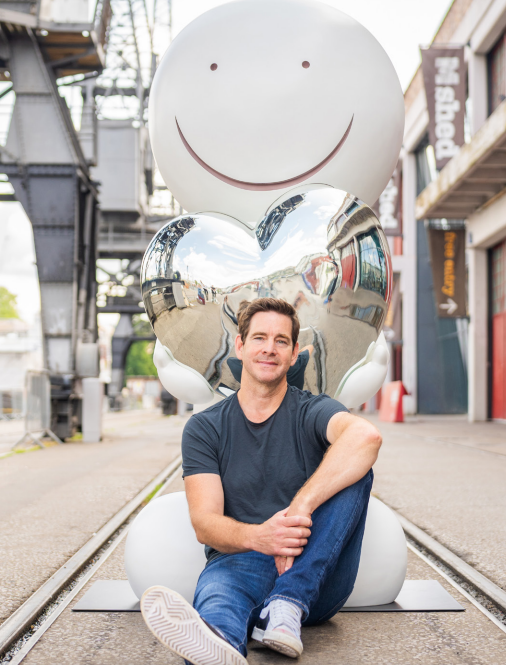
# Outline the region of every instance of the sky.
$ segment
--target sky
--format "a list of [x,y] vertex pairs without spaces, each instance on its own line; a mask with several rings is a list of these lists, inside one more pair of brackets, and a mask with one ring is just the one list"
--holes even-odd
[[[420,62],[419,46],[429,44],[450,6],[451,0],[324,0],[329,4],[350,15],[364,25],[381,43],[394,64],[403,88],[406,89]],[[31,226],[19,203],[0,203],[0,285],[6,287],[18,296],[20,315],[28,322],[34,322],[40,309],[40,301]],[[204,12],[218,5],[223,4],[223,0],[173,0],[173,36],[177,35],[189,22]]]
[[17,294],[17,303],[20,316],[28,323],[32,324],[40,311],[40,296],[33,243],[33,232],[29,221],[19,203],[0,203],[0,286],[4,286],[12,293]]

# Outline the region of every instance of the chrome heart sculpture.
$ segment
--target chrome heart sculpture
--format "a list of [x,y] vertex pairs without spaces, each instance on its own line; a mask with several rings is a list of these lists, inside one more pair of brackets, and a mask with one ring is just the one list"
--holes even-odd
[[392,270],[387,240],[377,219],[369,207],[351,194],[323,186],[278,201],[254,230],[230,217],[205,213],[183,215],[165,225],[154,237],[145,253],[141,273],[142,296],[154,333],[180,371],[190,367],[192,380],[196,379],[210,392],[219,388],[236,390],[239,386],[225,361],[235,355],[234,340],[237,333],[237,313],[240,302],[268,296],[284,299],[295,306],[301,323],[299,346],[314,344],[314,354],[306,369],[305,388],[316,394],[324,392],[334,397],[346,373],[363,359],[381,331],[390,301]]

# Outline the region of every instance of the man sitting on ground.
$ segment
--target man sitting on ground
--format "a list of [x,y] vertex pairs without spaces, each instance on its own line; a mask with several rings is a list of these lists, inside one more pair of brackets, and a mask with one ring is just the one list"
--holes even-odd
[[146,624],[164,644],[194,665],[246,665],[247,642],[250,637],[287,656],[298,657],[303,650],[299,628],[325,622],[337,613],[351,594],[357,574],[368,503],[373,479],[372,468],[382,441],[379,432],[365,420],[350,414],[340,403],[323,394],[317,396],[287,384],[286,373],[297,360],[299,323],[295,309],[283,300],[264,298],[252,302],[239,315],[236,354],[243,364],[240,391],[190,418],[183,433],[183,469],[191,519],[199,542],[206,544],[207,564],[198,581],[193,607],[175,592],[160,586],[148,589],[140,602]]

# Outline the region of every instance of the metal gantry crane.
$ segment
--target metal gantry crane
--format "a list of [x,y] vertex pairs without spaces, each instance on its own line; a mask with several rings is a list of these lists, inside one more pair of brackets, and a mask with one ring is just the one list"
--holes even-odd
[[[103,311],[116,312],[127,318],[142,311],[138,281],[139,262],[150,238],[163,222],[174,216],[175,203],[157,180],[146,128],[147,98],[159,55],[171,38],[172,3],[143,0],[98,0],[92,19],[88,17],[88,0],[29,0],[15,3],[0,0],[0,80],[9,82],[15,97],[6,144],[0,147],[0,172],[5,173],[32,224],[41,295],[44,360],[52,380],[52,430],[61,438],[70,437],[80,422],[80,382],[83,377],[99,375],[97,301]],[[119,327],[113,373],[112,398],[122,387],[124,358],[133,338],[126,318]],[[121,273],[110,275],[104,286],[96,283],[96,265],[100,258],[121,260]],[[72,103],[79,91],[77,112]]]

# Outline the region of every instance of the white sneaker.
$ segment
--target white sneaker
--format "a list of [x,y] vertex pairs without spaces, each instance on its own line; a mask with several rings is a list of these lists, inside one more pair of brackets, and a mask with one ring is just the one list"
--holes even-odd
[[157,639],[170,649],[195,665],[247,665],[247,660],[233,647],[207,624],[198,613],[179,593],[162,586],[153,586],[144,593],[141,600],[141,611],[146,624]]
[[290,602],[277,599],[271,601],[268,606],[263,609],[252,633],[252,638],[285,655],[294,658],[299,657],[304,649],[301,639],[301,627],[302,609]]

